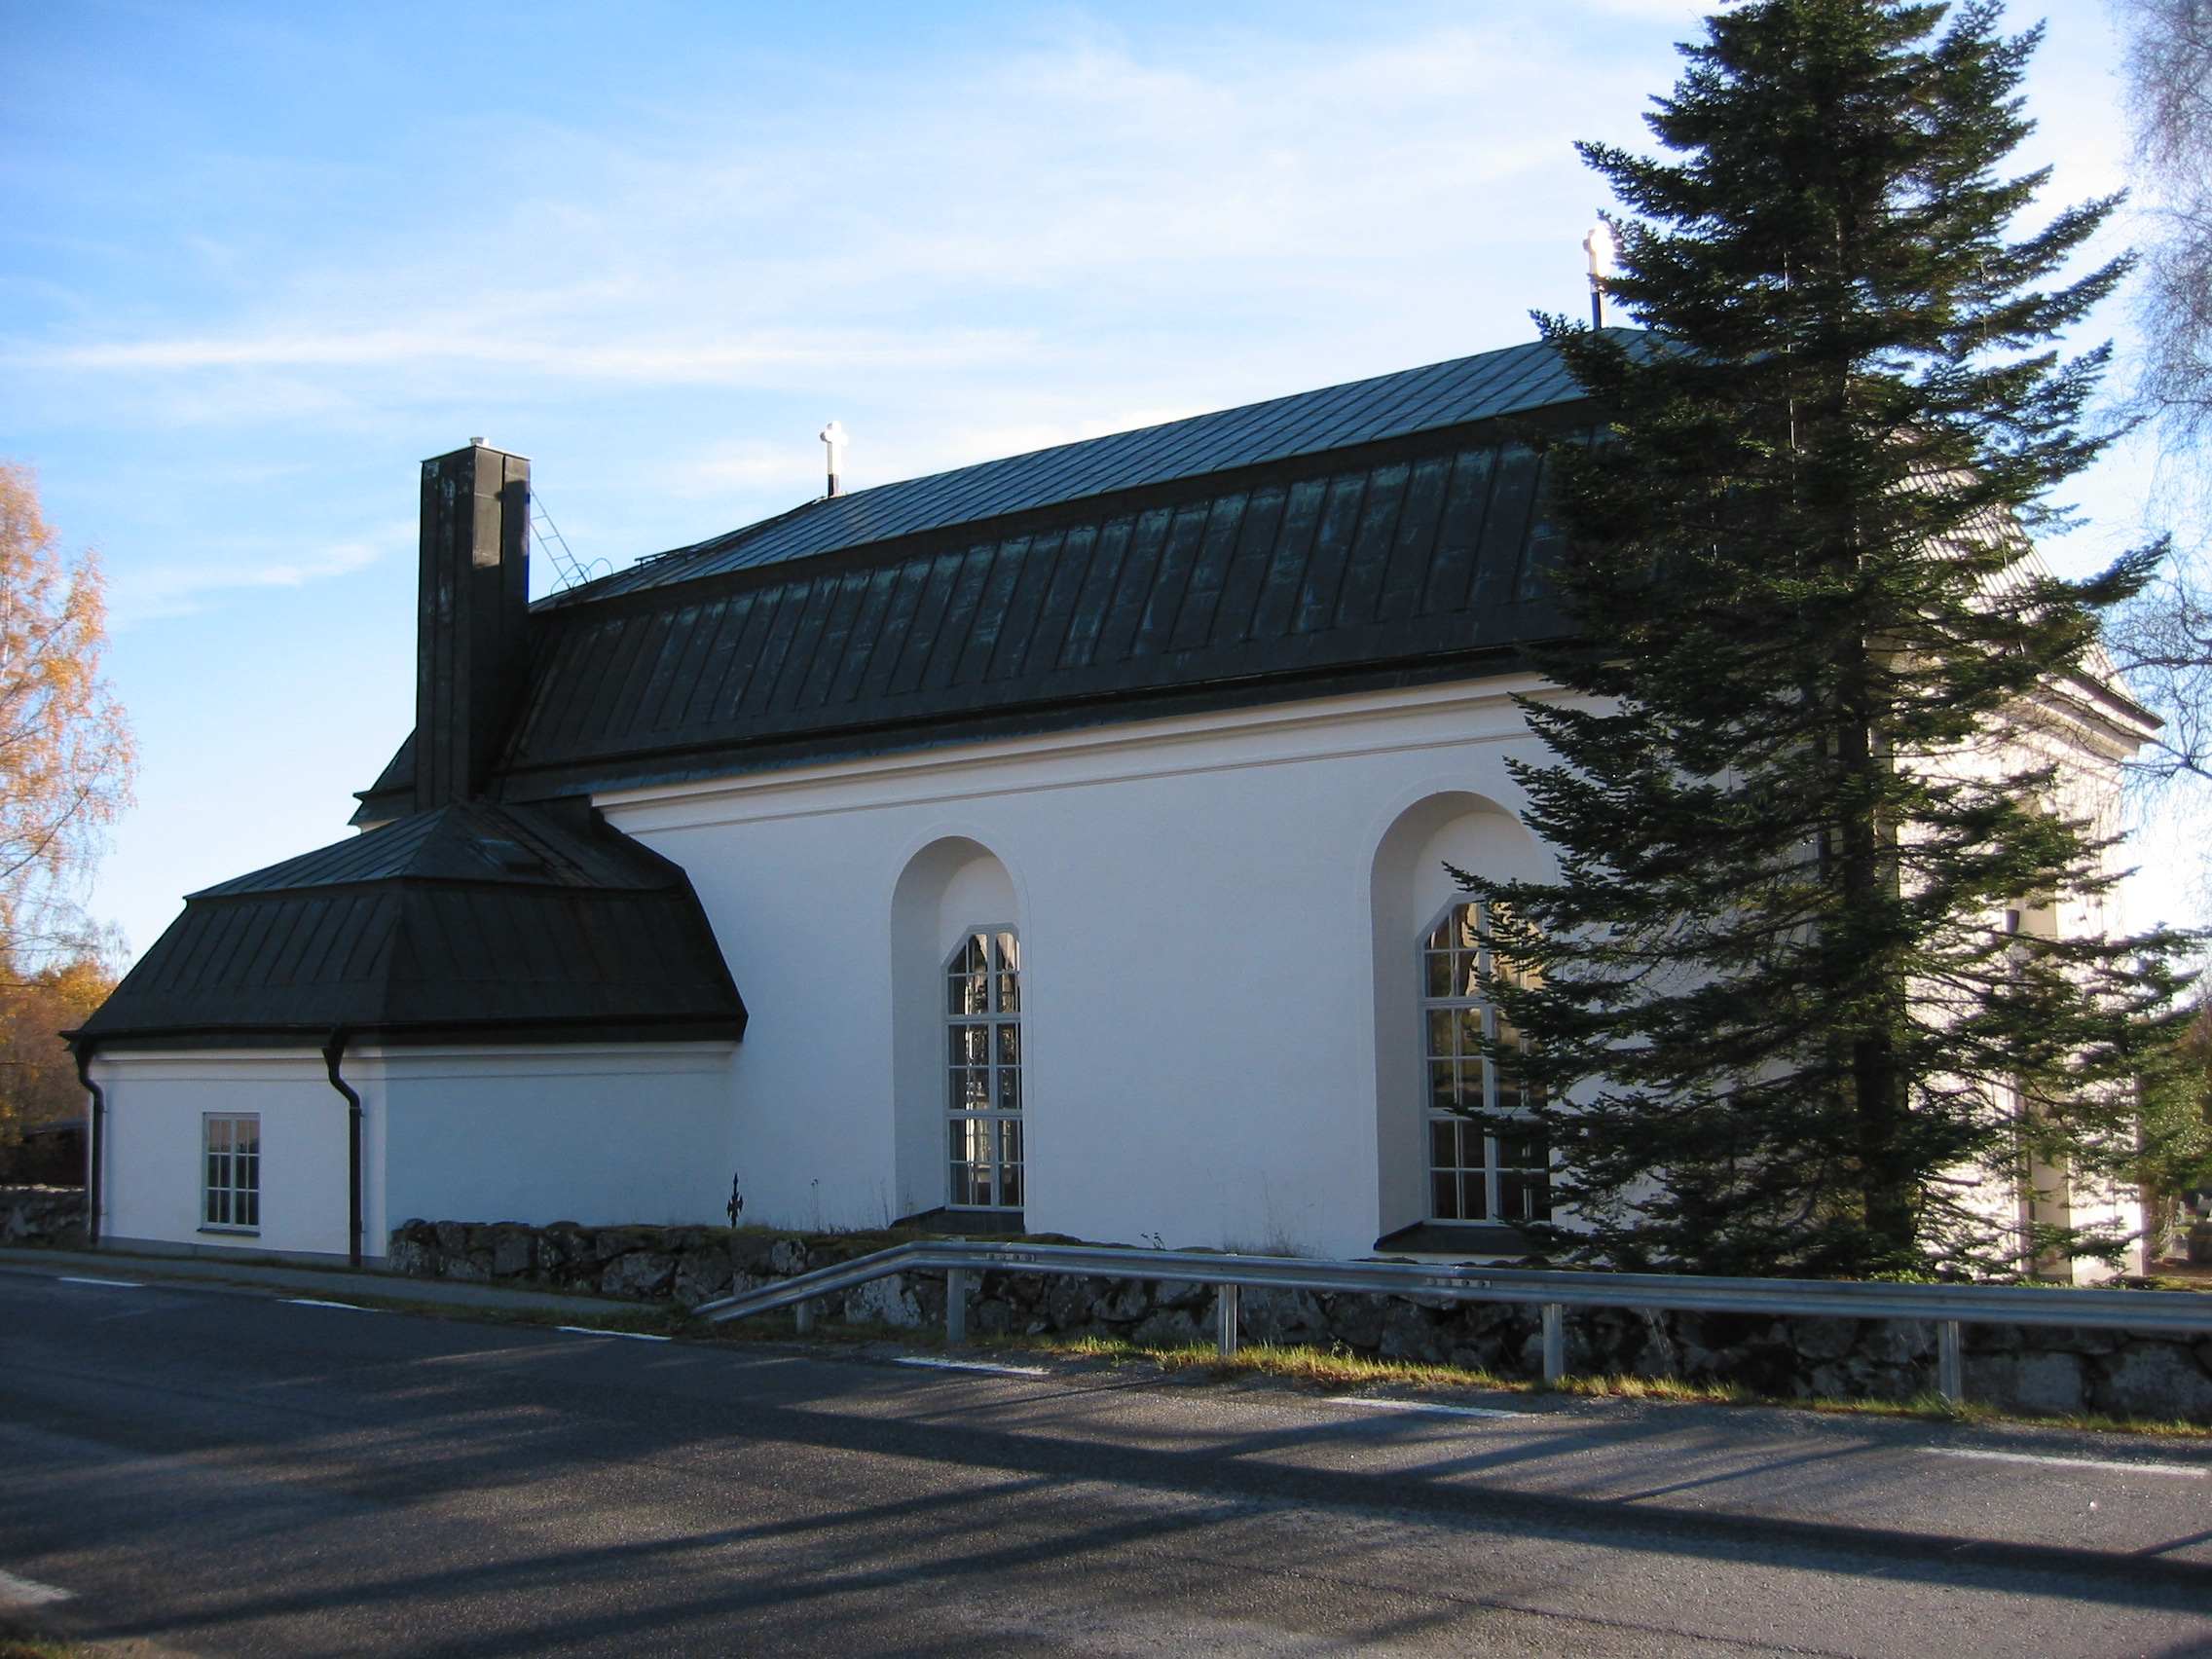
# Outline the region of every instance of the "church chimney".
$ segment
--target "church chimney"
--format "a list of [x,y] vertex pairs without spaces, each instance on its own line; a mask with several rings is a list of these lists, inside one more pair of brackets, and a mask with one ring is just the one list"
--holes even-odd
[[481,793],[514,714],[527,665],[525,638],[528,601],[529,461],[471,441],[467,447],[422,463],[415,807],[422,811]]

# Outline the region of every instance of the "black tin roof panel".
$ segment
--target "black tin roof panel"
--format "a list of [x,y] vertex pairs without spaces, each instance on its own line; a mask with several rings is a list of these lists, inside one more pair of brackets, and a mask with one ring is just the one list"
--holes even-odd
[[1584,395],[1548,345],[1530,344],[1021,455],[819,500],[766,521],[653,558],[540,603],[555,608],[741,569],[755,568],[1090,498],[1580,401]]
[[682,869],[578,808],[505,808],[459,802],[387,825],[350,840],[191,896],[184,910],[77,1035],[97,1045],[315,1039],[339,1030],[385,1042],[597,1039],[615,1032],[736,1039],[747,1017],[705,916]]
[[1518,646],[1561,633],[1538,580],[1548,542],[1537,456],[1514,444],[1445,437],[1416,453],[1323,457],[1229,489],[1210,479],[1152,504],[1073,506],[1074,519],[965,544],[910,543],[861,563],[775,571],[542,614],[539,664],[499,777],[510,800],[749,768],[748,758],[958,741],[1020,709],[1059,725],[1144,717],[1138,703],[1201,689],[1245,702],[1317,693],[1313,682],[1358,672],[1426,676],[1444,663],[1501,662]]

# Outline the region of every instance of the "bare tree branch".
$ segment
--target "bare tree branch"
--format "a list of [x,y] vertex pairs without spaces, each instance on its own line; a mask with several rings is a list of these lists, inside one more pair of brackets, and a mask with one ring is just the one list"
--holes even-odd
[[2139,408],[2157,422],[2170,455],[2193,454],[2212,431],[2212,0],[2113,0],[2114,8],[2131,40],[2126,62],[2139,191],[2157,235],[2143,263],[2135,306],[2147,346],[2135,386]]

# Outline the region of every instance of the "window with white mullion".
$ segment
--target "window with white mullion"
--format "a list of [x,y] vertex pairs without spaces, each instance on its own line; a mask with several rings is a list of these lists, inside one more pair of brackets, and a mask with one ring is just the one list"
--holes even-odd
[[204,1162],[203,1183],[203,1226],[211,1229],[252,1231],[259,1228],[260,1165],[259,1119],[257,1115],[210,1114],[203,1117]]
[[948,1207],[1017,1210],[1023,1203],[1021,1104],[1020,956],[1018,939],[1011,929],[973,930],[946,966],[946,1020],[949,1137]]
[[1516,1035],[1481,994],[1481,977],[1490,970],[1485,906],[1471,902],[1454,905],[1424,939],[1422,954],[1422,1018],[1431,1219],[1442,1222],[1514,1222],[1549,1219],[1549,1149],[1541,1126],[1530,1114],[1518,1080],[1484,1055],[1486,1039],[1516,1047]]

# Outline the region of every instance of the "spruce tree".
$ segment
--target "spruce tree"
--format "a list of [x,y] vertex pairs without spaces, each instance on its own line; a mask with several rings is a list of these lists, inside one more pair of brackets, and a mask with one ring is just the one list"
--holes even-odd
[[2099,613],[2147,579],[2150,553],[2082,582],[2046,574],[2027,535],[2055,522],[2047,494],[2110,442],[2084,420],[2105,354],[2063,357],[2050,343],[2117,285],[2122,264],[2057,280],[2116,202],[2078,205],[2017,240],[2009,234],[2046,175],[2005,176],[2001,164],[2030,129],[2016,89],[2037,37],[2001,35],[1997,8],[1858,0],[1750,0],[1710,18],[1680,82],[1647,119],[1668,159],[1582,146],[1623,203],[1621,271],[1607,285],[1645,333],[1539,320],[1610,424],[1597,443],[1552,445],[1553,518],[1568,538],[1552,576],[1577,641],[1540,664],[1564,693],[1522,704],[1555,760],[1516,769],[1562,871],[1554,884],[1466,882],[1490,903],[1500,955],[1488,987],[1521,1039],[1493,1047],[1541,1090],[1558,1161],[1554,1198],[1577,1219],[1546,1242],[1578,1259],[1741,1274],[2007,1273],[2045,1252],[2114,1252],[2121,1237],[2054,1226],[2022,1249],[2017,1181],[2098,1183],[2133,1152],[2134,1074],[2172,1022],[2181,936],[2114,940],[2082,925],[2110,886],[2101,840],[2057,764],[2072,721],[2092,728]]

